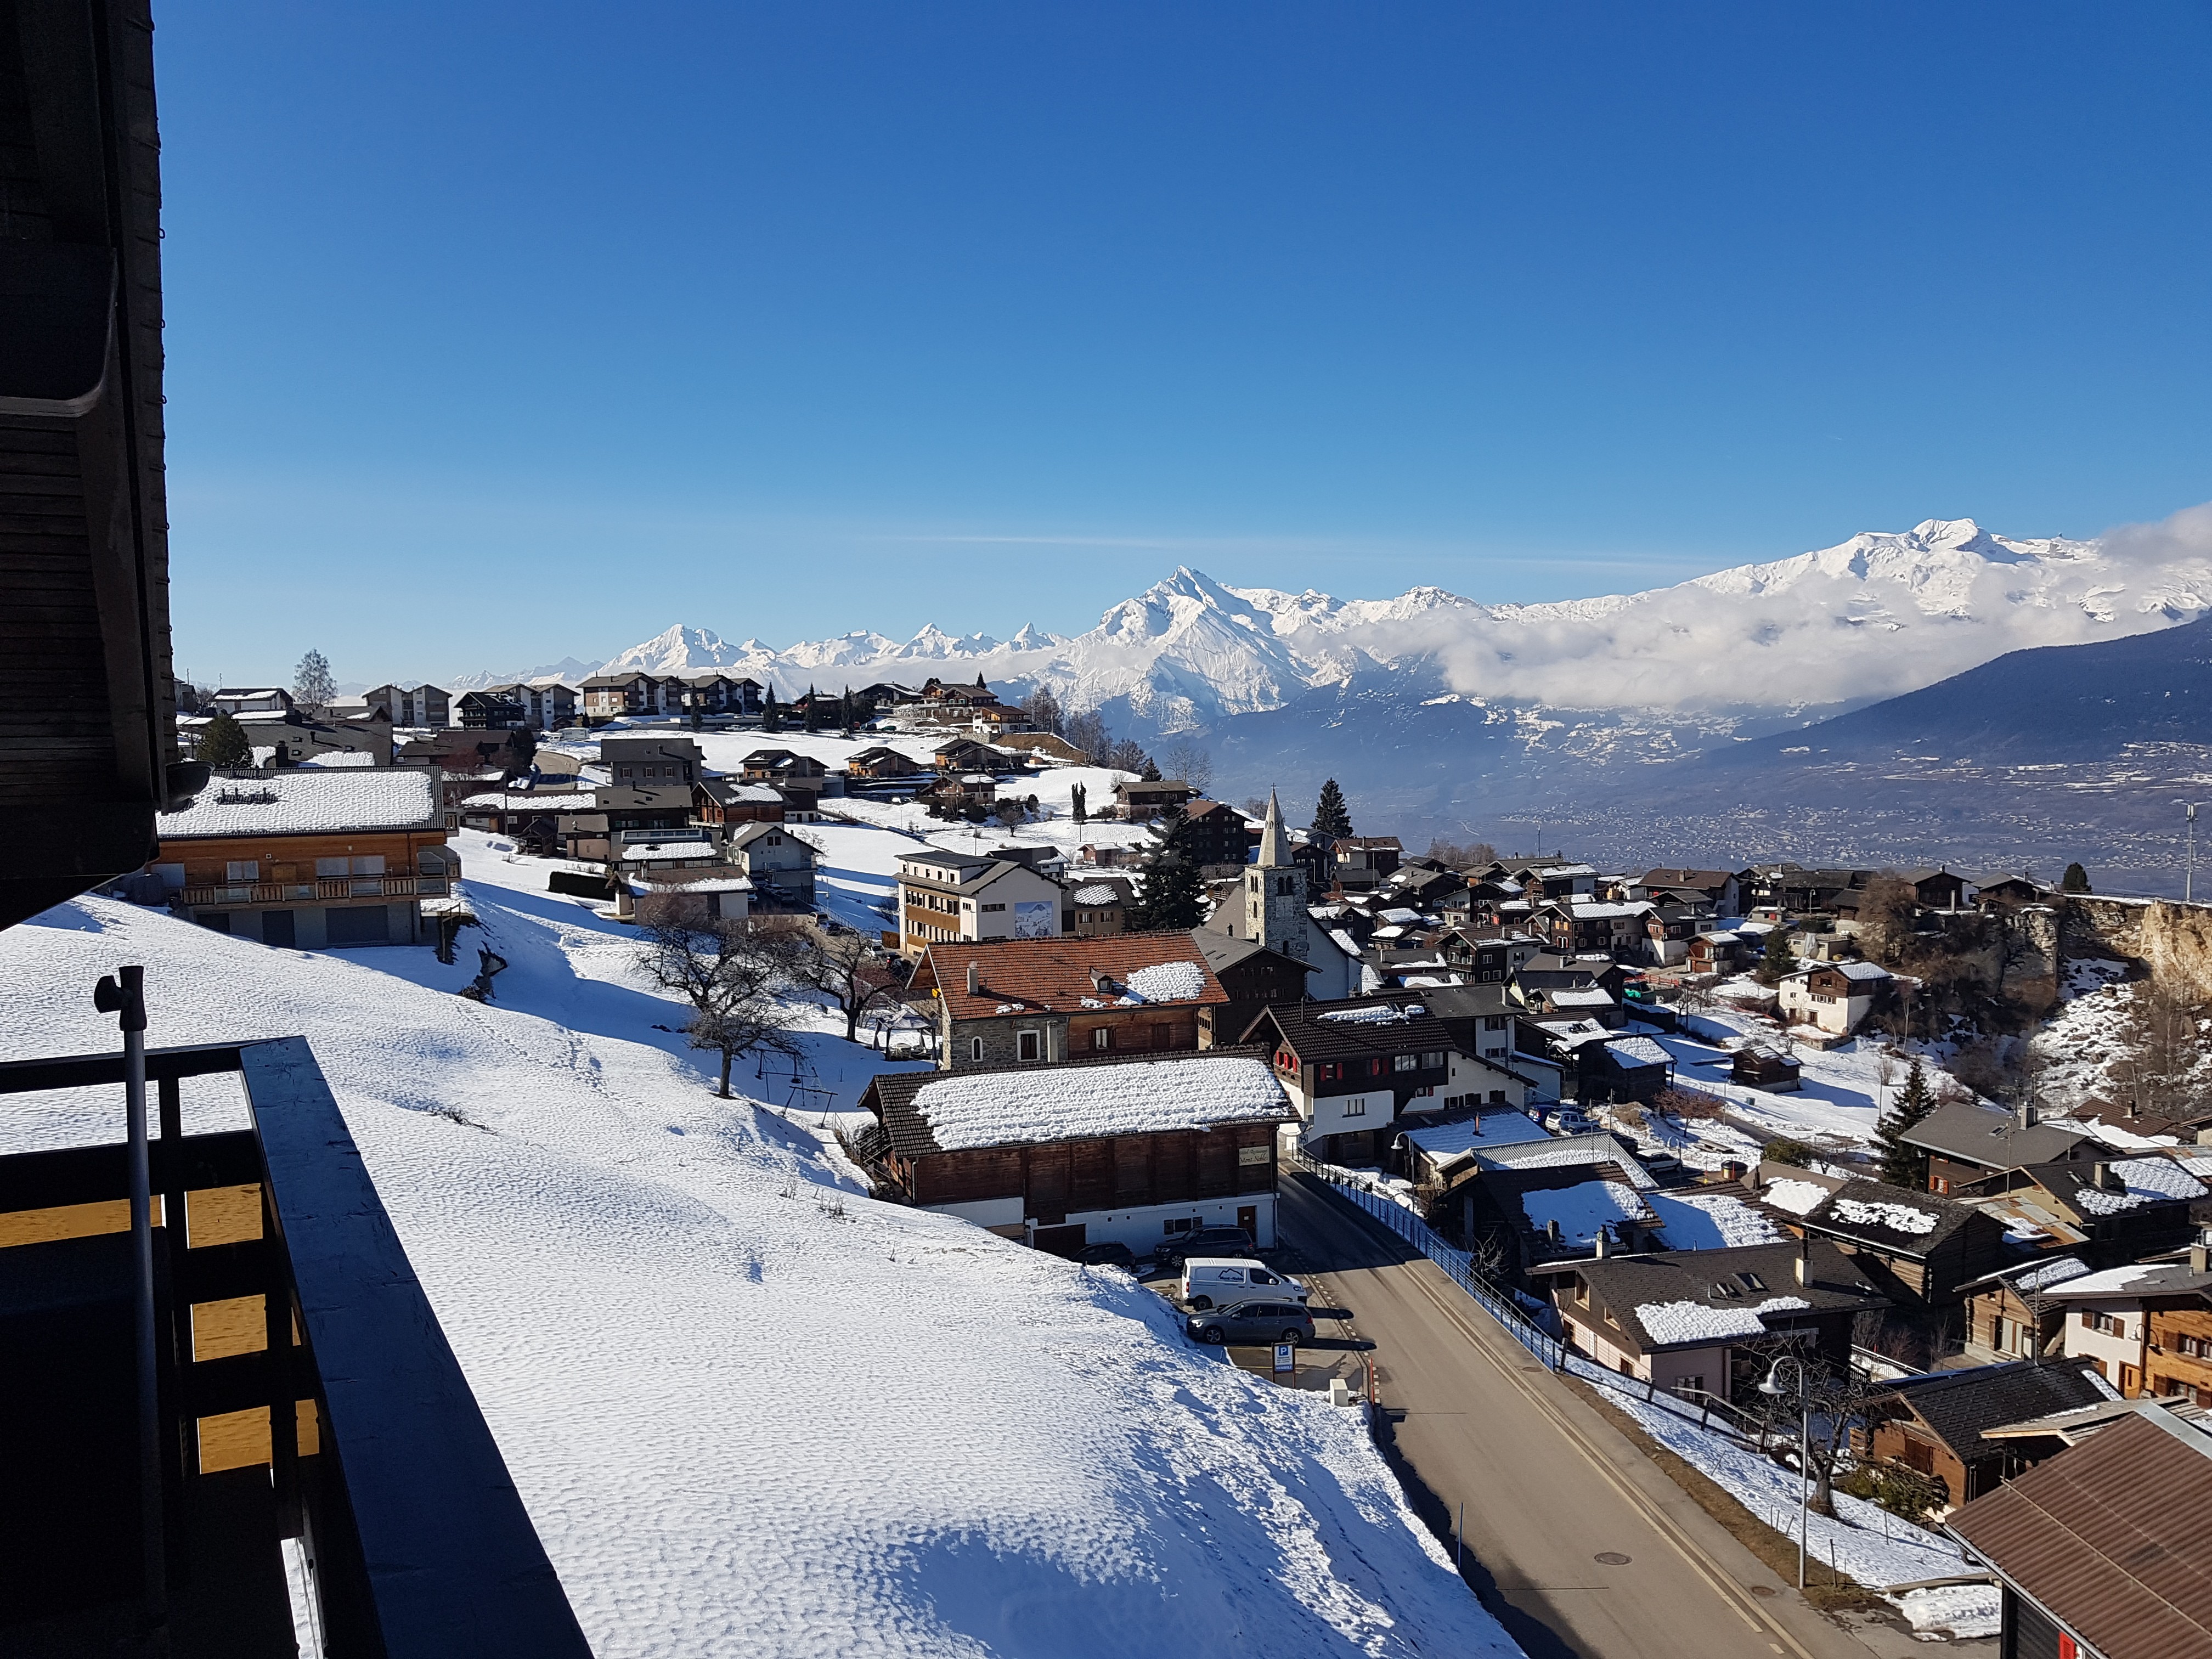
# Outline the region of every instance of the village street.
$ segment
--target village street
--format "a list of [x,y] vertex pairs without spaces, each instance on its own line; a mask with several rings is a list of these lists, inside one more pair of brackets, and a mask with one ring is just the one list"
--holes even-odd
[[1812,1610],[1623,1437],[1503,1330],[1429,1260],[1298,1175],[1282,1182],[1278,1228],[1300,1275],[1315,1285],[1315,1306],[1342,1308],[1378,1363],[1380,1397],[1407,1464],[1450,1517],[1464,1504],[1468,1578],[1531,1659],[1864,1659],[1869,1650],[1901,1655],[1915,1648],[1903,1634],[1877,1629],[1864,1644]]

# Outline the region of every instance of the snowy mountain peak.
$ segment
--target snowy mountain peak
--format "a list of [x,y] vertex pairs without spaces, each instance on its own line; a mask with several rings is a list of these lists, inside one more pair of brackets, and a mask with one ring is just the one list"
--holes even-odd
[[730,667],[739,662],[745,654],[744,647],[732,646],[713,630],[676,624],[650,640],[632,647],[605,662],[603,672],[678,674]]

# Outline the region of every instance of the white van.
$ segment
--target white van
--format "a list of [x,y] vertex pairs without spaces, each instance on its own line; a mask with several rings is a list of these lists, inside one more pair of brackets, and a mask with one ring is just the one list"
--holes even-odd
[[1310,1293],[1306,1287],[1251,1259],[1194,1257],[1185,1261],[1180,1290],[1185,1307],[1200,1311],[1229,1308],[1250,1301],[1306,1303]]

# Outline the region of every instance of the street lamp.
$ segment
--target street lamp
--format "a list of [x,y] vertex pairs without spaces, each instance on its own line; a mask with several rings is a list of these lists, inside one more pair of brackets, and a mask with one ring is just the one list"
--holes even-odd
[[1800,1449],[1801,1498],[1797,1587],[1802,1592],[1806,1587],[1810,1480],[1809,1444],[1809,1407],[1806,1392],[1806,1375],[1803,1362],[1786,1354],[1775,1359],[1765,1378],[1757,1387],[1759,1393],[1775,1400],[1783,1397],[1786,1391],[1778,1379],[1784,1364],[1795,1368],[1801,1427]]
[[2199,804],[2193,802],[2185,804],[2187,834],[2187,847],[2185,871],[2185,902],[2193,902],[2193,869],[2195,852],[2195,830]]

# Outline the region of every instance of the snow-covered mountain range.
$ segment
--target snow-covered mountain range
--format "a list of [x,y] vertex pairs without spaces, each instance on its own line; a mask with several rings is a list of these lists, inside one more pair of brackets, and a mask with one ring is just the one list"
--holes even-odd
[[[1066,705],[1101,708],[1117,726],[1152,738],[1284,708],[1329,688],[1396,689],[1420,702],[1455,698],[1526,729],[1557,711],[1652,711],[1703,729],[1798,720],[1916,689],[2017,648],[2119,637],[2212,613],[2212,521],[2199,509],[2162,525],[2097,540],[2008,539],[1967,520],[1928,520],[1905,532],[1864,532],[1833,547],[1638,593],[1538,604],[1485,604],[1431,586],[1380,601],[1225,586],[1188,567],[1109,611],[1090,631],[1067,637],[1027,627],[1009,641],[926,627],[905,642],[866,630],[777,649],[753,638],[734,645],[706,628],[678,625],[599,665],[569,660],[535,671],[580,676],[600,667],[674,672],[724,669],[775,682],[781,691],[982,673],[1005,696],[1048,684]],[[492,683],[495,676],[471,674],[450,684]]]

